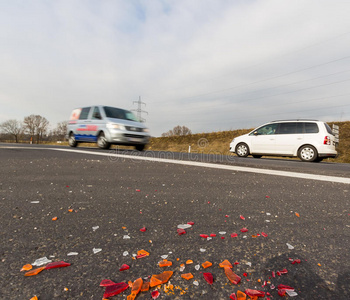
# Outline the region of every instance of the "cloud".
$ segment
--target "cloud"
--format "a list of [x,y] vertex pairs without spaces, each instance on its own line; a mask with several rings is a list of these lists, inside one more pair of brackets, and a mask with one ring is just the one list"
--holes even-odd
[[0,6],[0,51],[1,55],[0,86],[1,123],[11,117],[21,120],[26,116],[35,113],[46,117],[53,125],[68,118],[72,109],[76,107],[98,104],[104,104],[130,109],[137,107],[132,104],[141,96],[149,114],[145,117],[153,135],[159,135],[177,125],[186,125],[194,132],[212,131],[255,126],[272,119],[301,117],[318,118],[327,121],[343,119],[349,120],[350,114],[347,98],[350,93],[349,81],[350,59],[349,55],[350,35],[350,20],[347,15],[350,8],[350,3],[339,1],[335,2],[323,1],[211,1],[207,0],[179,1],[107,1],[46,1],[1,1]]

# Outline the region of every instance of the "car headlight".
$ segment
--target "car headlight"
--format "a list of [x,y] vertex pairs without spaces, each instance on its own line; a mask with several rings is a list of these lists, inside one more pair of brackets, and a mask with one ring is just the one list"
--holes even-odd
[[112,123],[107,123],[106,127],[110,129],[114,129],[125,130],[125,126],[120,124]]
[[149,133],[151,131],[147,128],[145,128],[144,127],[143,132],[145,132]]

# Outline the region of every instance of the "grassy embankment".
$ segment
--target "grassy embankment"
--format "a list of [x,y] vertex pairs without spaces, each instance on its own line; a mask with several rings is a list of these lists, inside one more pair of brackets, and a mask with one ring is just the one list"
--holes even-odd
[[[208,133],[193,134],[188,136],[160,137],[152,137],[150,143],[147,148],[148,150],[163,151],[188,152],[190,145],[191,147],[191,152],[196,153],[208,153],[229,155],[229,145],[233,138],[251,131],[253,129],[241,129],[237,130]],[[324,161],[328,161],[346,163],[350,163],[350,121],[344,122],[331,122],[327,123],[332,127],[333,123],[339,126],[340,136],[340,141],[339,146],[337,149],[339,156],[335,159],[328,159]]]

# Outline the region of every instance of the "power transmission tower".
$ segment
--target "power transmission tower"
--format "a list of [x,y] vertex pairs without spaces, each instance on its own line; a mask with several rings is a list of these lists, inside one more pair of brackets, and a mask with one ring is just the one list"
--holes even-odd
[[142,113],[146,113],[148,116],[148,112],[143,110],[142,109],[142,104],[146,106],[146,103],[142,102],[141,100],[141,96],[139,96],[139,100],[137,101],[133,101],[133,104],[137,103],[138,107],[139,108],[131,110],[137,112],[137,116],[140,121],[140,122],[144,122],[147,121],[143,118],[141,116]]

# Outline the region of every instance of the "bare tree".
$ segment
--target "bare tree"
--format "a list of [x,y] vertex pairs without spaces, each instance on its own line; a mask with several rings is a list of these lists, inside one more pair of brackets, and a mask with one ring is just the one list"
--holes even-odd
[[23,133],[23,125],[21,122],[14,119],[12,119],[7,121],[6,121],[1,124],[0,127],[5,134],[8,134],[14,136],[16,144],[17,143],[18,143],[19,138]]
[[183,136],[190,135],[192,134],[191,130],[187,127],[186,126],[182,126],[178,125],[179,126],[175,126],[172,130],[170,130],[167,132],[162,134],[162,137],[179,136]]
[[49,123],[49,122],[46,118],[39,115],[31,115],[29,116],[24,118],[24,123],[23,121],[26,130],[27,130],[31,137],[31,141],[36,135],[36,140],[38,144],[42,139],[44,134],[46,134],[48,129]]
[[64,140],[67,130],[68,123],[67,121],[63,121],[63,122],[58,123],[56,127],[52,132],[51,135],[52,133],[53,138],[57,139],[55,140],[60,140],[60,141]]

